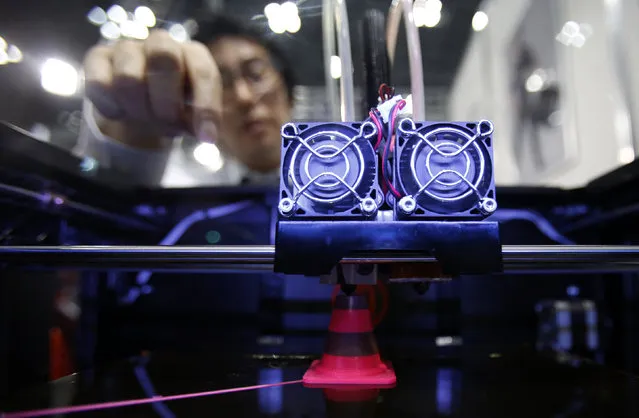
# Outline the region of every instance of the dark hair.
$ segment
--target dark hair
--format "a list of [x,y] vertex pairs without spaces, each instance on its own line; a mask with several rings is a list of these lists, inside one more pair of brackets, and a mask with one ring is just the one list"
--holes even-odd
[[263,46],[270,54],[272,63],[276,69],[281,75],[285,83],[289,99],[293,102],[293,90],[296,84],[294,72],[290,60],[279,45],[273,40],[268,38],[262,31],[255,27],[243,23],[232,17],[224,15],[212,15],[198,22],[198,30],[193,40],[206,44],[209,44],[225,36],[235,36],[251,40]]

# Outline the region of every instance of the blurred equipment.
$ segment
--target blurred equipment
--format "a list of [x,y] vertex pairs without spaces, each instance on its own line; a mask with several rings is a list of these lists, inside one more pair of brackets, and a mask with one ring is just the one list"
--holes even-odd
[[482,3],[482,10],[472,20],[474,32],[451,91],[448,117],[453,120],[491,119],[499,129],[496,135],[494,152],[499,164],[496,168],[496,181],[502,185],[548,185],[571,188],[582,186],[605,173],[634,160],[639,142],[639,51],[635,44],[639,36],[639,3],[635,1],[568,0],[560,2],[549,0],[491,0]]

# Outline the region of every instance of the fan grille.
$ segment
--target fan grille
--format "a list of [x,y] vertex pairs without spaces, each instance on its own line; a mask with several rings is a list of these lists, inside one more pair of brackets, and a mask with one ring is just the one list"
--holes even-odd
[[376,161],[374,152],[369,139],[377,134],[376,128],[372,123],[354,124],[331,124],[287,124],[282,129],[282,136],[284,140],[283,155],[283,166],[280,211],[285,216],[297,215],[302,216],[368,215],[377,208],[378,203],[371,204],[371,196],[376,196]]
[[483,212],[483,201],[494,197],[494,188],[491,141],[492,123],[485,121],[474,124],[433,124],[426,126],[417,126],[411,119],[405,119],[400,123],[399,130],[400,138],[396,163],[397,183],[407,198],[416,201],[414,214],[430,216],[486,216]]

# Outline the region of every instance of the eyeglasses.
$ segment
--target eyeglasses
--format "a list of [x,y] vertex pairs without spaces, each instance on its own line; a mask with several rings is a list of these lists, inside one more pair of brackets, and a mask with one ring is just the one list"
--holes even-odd
[[270,62],[259,59],[255,59],[244,62],[238,69],[233,70],[220,68],[223,91],[223,97],[225,102],[233,101],[237,98],[236,90],[237,82],[241,80],[246,84],[253,96],[253,100],[258,101],[268,94],[276,90],[280,85],[280,78],[277,71]]

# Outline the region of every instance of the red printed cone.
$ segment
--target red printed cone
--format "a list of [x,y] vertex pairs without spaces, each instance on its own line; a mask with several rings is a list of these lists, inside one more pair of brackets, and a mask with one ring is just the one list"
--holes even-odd
[[382,362],[374,335],[367,299],[365,295],[340,295],[336,298],[329,328],[329,333],[324,353],[321,360],[314,361],[303,377],[303,384],[308,387],[328,387],[339,385],[370,386],[379,388],[395,386],[396,377],[390,363]]

